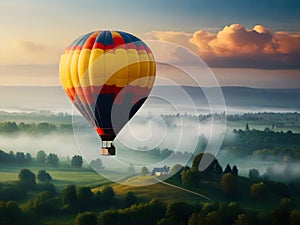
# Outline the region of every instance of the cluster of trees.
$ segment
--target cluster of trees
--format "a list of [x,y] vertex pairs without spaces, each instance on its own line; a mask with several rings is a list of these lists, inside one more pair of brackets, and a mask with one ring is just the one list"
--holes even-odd
[[[194,157],[191,168],[187,166],[183,167],[180,168],[182,169],[175,169],[174,167],[180,167],[180,165],[178,165],[174,166],[172,170],[173,171],[179,171],[175,175],[184,185],[194,187],[198,187],[202,181],[207,179],[208,177],[211,181],[216,180],[220,180],[223,174],[230,174],[234,176],[238,176],[238,169],[236,165],[235,164],[232,168],[228,163],[224,171],[223,169],[220,165],[218,161],[213,155],[206,153],[207,154],[201,153],[200,153]],[[202,159],[205,155],[206,159],[206,160],[211,162],[211,163],[205,170],[201,171],[199,169],[199,164]]]
[[286,123],[289,124],[295,122],[293,123],[299,124],[300,122],[300,113],[295,112],[291,113],[287,112],[287,113],[264,112],[260,112],[256,113],[249,113],[239,114],[227,115],[227,120],[232,121],[264,121],[264,123],[267,121],[271,123],[275,123],[278,124],[278,123],[282,124]]
[[[248,199],[255,202],[262,199],[267,201],[269,200],[281,198],[289,198],[293,192],[300,194],[300,182],[296,180],[292,181],[287,185],[283,183],[271,181],[267,175],[260,176],[259,171],[256,169],[249,170],[249,178],[241,177],[238,176],[238,169],[235,164],[232,168],[228,163],[223,171],[222,168],[214,157],[214,155],[200,153],[195,157],[191,168],[187,166],[184,167],[177,165],[172,168],[173,177],[167,179],[168,182],[176,184],[180,184],[188,188],[195,190],[203,188],[219,187],[223,192],[224,197],[231,200],[239,199],[241,197]],[[199,171],[198,165],[205,154],[207,158],[206,159],[212,162],[204,171]],[[218,188],[214,190],[218,192]]]
[[288,199],[282,199],[278,208],[271,212],[260,212],[243,209],[237,202],[231,202],[227,204],[213,203],[207,203],[199,205],[192,205],[184,202],[172,201],[166,205],[160,202],[156,199],[152,199],[150,202],[135,204],[128,208],[118,209],[113,208],[103,211],[98,214],[90,212],[82,212],[77,215],[74,222],[75,225],[103,225],[110,224],[137,225],[141,224],[150,225],[284,225],[298,225],[300,221],[300,210],[295,210],[293,206]]
[[72,124],[64,124],[57,125],[50,123],[46,122],[42,122],[37,124],[33,123],[26,123],[22,122],[18,123],[9,121],[5,121],[0,123],[0,133],[6,134],[17,133],[38,134],[48,134],[52,132],[66,133],[70,133],[73,131],[72,128]]
[[[267,148],[272,149],[276,149],[276,154],[284,154],[289,148],[288,152],[298,156],[299,152],[300,144],[300,133],[292,133],[291,131],[283,132],[264,131],[254,130],[243,130],[233,130],[234,139],[231,134],[225,136],[224,142],[222,147],[227,149],[237,157],[243,157],[251,155],[258,149],[263,149]],[[284,153],[280,153],[281,150]]]
[[[128,192],[124,198],[120,199],[116,199],[114,189],[109,186],[104,187],[101,191],[92,192],[90,187],[77,187],[74,185],[69,185],[64,188],[61,193],[57,193],[55,187],[51,182],[52,178],[50,174],[44,170],[39,170],[36,176],[30,169],[22,169],[19,173],[18,180],[4,183],[0,183],[0,224],[20,224],[21,222],[24,224],[39,224],[39,219],[47,216],[51,216],[65,214],[75,215],[79,212],[94,211],[104,211],[110,208],[125,208],[138,203],[138,199],[133,192]],[[29,191],[31,196],[35,196],[23,204],[22,203],[22,208],[12,200],[17,201],[24,200],[28,193]],[[77,216],[76,221],[81,221],[83,216]],[[85,221],[84,224],[91,224]],[[22,195],[21,195],[17,192],[22,192]]]
[[45,190],[50,191],[55,194],[55,188],[53,184],[51,183],[52,179],[51,175],[44,170],[42,170],[38,171],[37,176],[31,171],[28,169],[23,169],[19,172],[18,177],[19,178],[17,181],[13,181],[5,182],[0,183],[0,200],[6,201],[11,200],[21,200],[25,198],[28,192],[28,191]]
[[266,148],[258,150],[255,150],[253,153],[254,156],[257,156],[263,159],[266,159],[270,157],[283,157],[288,156],[290,160],[291,159],[300,160],[300,147],[296,148],[297,147],[276,147],[272,148]]
[[36,161],[41,164],[45,164],[55,166],[57,166],[59,162],[59,157],[54,153],[49,153],[48,155],[44,152],[46,151],[41,150],[39,152],[38,150],[36,157]]
[[[60,161],[58,155],[54,153],[50,153],[48,154],[43,150],[38,151],[36,155],[36,158],[33,158],[30,153],[19,152],[13,153],[15,152],[11,151],[8,153],[4,151],[0,150],[0,164],[5,165],[17,165],[24,164],[26,165],[36,163],[39,165],[56,166],[58,166]],[[69,162],[70,164],[69,166],[77,168],[81,168],[83,164],[83,161],[82,156],[78,155],[74,155]],[[104,168],[101,160],[99,159],[100,160],[93,162],[99,166],[99,162],[101,164],[103,168]]]
[[32,112],[10,112],[0,111],[0,116],[2,121],[27,121],[42,122],[46,122],[58,124],[71,124],[72,122],[72,115],[71,115],[67,113],[60,112],[56,114],[48,110],[41,110],[37,112],[36,111]]
[[11,151],[9,153],[3,152],[5,151],[0,150],[0,163],[3,164],[22,164],[31,163],[32,161],[32,157],[30,153],[19,152],[13,153],[15,152]]

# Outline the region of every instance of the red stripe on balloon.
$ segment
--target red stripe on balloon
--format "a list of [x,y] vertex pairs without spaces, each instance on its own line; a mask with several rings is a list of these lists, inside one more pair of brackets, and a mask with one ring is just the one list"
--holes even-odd
[[99,42],[95,42],[93,46],[93,49],[104,49],[104,45],[103,44]]
[[94,44],[99,32],[96,32],[92,34],[86,41],[83,47],[83,49],[89,49],[91,50],[93,48]]
[[98,127],[93,128],[95,129],[95,130],[98,134],[99,135],[105,135],[105,134],[104,130]]

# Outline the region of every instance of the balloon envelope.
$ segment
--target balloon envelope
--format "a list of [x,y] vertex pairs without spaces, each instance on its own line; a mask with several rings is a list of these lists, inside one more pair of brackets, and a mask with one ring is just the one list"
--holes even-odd
[[77,39],[67,47],[60,60],[60,76],[62,85],[65,91],[73,103],[82,115],[92,124],[102,140],[108,141],[112,141],[117,134],[128,121],[139,109],[149,94],[153,85],[156,72],[156,67],[152,52],[148,46],[138,38],[129,33],[118,31],[109,31],[95,31],[82,36]]

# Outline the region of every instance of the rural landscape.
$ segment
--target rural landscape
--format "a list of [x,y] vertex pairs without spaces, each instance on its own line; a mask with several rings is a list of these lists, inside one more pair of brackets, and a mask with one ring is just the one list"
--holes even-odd
[[[300,135],[297,131],[300,127],[300,115],[296,112],[291,113],[255,113],[235,114],[227,116],[228,131],[224,138],[220,153],[213,161],[205,171],[198,171],[198,166],[203,154],[203,141],[197,147],[196,153],[181,152],[176,154],[180,158],[180,154],[191,154],[191,160],[185,165],[178,164],[174,161],[167,174],[156,175],[151,173],[153,168],[142,167],[138,170],[127,166],[132,175],[126,178],[120,183],[113,182],[95,172],[79,154],[69,155],[57,154],[57,149],[33,149],[26,151],[9,148],[2,149],[0,153],[1,166],[0,170],[1,224],[84,224],[186,224],[190,225],[215,224],[288,224],[299,224],[299,211],[300,182],[299,172],[300,152]],[[1,112],[0,131],[2,143],[21,139],[27,136],[27,141],[44,140],[46,136],[52,137],[55,135],[72,137],[73,133],[71,120],[72,116],[65,113],[56,114],[49,112],[16,113]],[[171,149],[156,149],[151,155],[157,159],[173,153]],[[95,166],[103,165],[99,170],[106,170],[112,177],[122,172],[106,166],[100,159]],[[186,120],[207,120],[211,115],[201,115],[197,116],[183,115]],[[176,115],[162,115],[171,127],[176,121]],[[139,182],[144,186],[131,186],[133,179],[135,184]],[[27,150],[30,145],[25,144]]]
[[61,0],[44,1],[34,0],[0,0],[0,225],[300,225],[300,15],[300,1],[290,0],[225,0],[153,0],[149,1]]

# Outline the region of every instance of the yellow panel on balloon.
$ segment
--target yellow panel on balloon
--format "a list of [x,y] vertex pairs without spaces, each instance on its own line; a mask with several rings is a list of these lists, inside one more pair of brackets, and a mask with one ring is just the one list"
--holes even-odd
[[116,64],[116,81],[115,85],[118,87],[123,87],[127,85],[128,81],[128,58],[127,51],[124,49],[117,49],[115,50]]
[[104,65],[105,65],[103,56],[104,54],[104,50],[100,49],[94,49],[91,51],[91,55],[90,57],[88,71],[89,69],[89,75],[90,85],[93,86],[100,86],[104,84],[105,80],[105,74]]
[[91,50],[89,49],[82,49],[79,56],[78,65],[78,71],[80,83],[82,87],[86,87],[90,86],[89,75],[88,71],[89,61],[91,53]]
[[62,54],[60,61],[59,72],[60,70],[60,78],[62,85],[65,90],[67,89],[66,76],[65,78],[66,70],[66,54]]
[[73,84],[71,76],[71,64],[74,50],[70,50],[66,56],[66,87],[67,89],[75,87],[73,85]]
[[140,51],[142,50],[138,51],[141,53],[139,54],[140,60],[140,78],[144,78],[143,79],[139,79],[139,84],[137,84],[141,87],[146,87],[148,83],[148,79],[146,79],[149,75],[150,70],[149,66],[149,62],[148,53],[147,55],[146,51]]
[[104,56],[103,54],[104,64],[104,74],[105,84],[108,85],[114,85],[116,82],[116,78],[117,77],[113,76],[116,71],[116,65],[115,67],[116,59],[115,55],[113,51],[107,51],[109,52],[105,52]]
[[138,81],[137,80],[139,77],[140,69],[140,65],[139,56],[137,50],[133,49],[129,49],[127,50],[128,58],[128,72],[129,78],[128,83],[133,86],[137,86],[138,85]]
[[75,50],[73,53],[72,60],[71,58],[70,74],[73,85],[75,88],[79,87],[80,83],[78,75],[78,60],[80,52],[80,50]]

